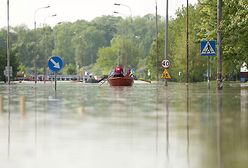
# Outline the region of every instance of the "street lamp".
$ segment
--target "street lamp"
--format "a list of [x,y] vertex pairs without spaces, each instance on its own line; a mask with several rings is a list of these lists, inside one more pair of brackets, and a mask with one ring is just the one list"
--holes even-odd
[[41,10],[42,9],[50,8],[50,6],[45,6],[43,7],[37,8],[34,14],[34,28],[36,31],[36,18],[37,12]]
[[[125,33],[127,36],[128,32],[127,24],[124,25],[126,26],[123,26],[121,30],[123,30],[121,32],[123,37],[122,38],[122,42],[121,46],[122,44],[120,54],[121,58],[118,57],[118,64],[125,64],[123,63],[124,61],[124,37],[123,39]],[[115,14],[122,15],[125,17],[125,14],[115,11],[114,12]],[[126,19],[125,19],[126,21],[128,20]]]
[[[39,10],[40,11],[42,9],[50,8],[50,6],[46,6],[38,8],[35,10],[34,17],[34,24],[35,38],[35,42],[36,40],[36,16]],[[37,62],[36,64],[37,59],[37,55],[36,53],[34,61],[35,71],[35,85],[37,82]]]
[[118,3],[114,3],[114,5],[119,6],[123,6],[128,8],[130,13],[131,20],[132,22],[132,12],[131,8],[127,5]]
[[[44,63],[44,68],[43,66],[44,73],[43,80],[45,84],[47,75],[46,70],[46,65],[47,61],[46,63],[47,60],[46,55],[47,53],[48,55],[47,50],[48,52],[47,47],[45,47]],[[45,17],[43,22],[44,36],[44,40],[48,39],[46,38],[47,36],[46,37],[45,25],[46,19],[50,18],[51,17],[55,17],[58,15],[56,14],[52,14],[54,15],[50,15]]]
[[7,83],[10,84],[10,56],[9,41],[9,0],[7,0]]
[[[127,5],[119,3],[114,3],[115,6],[123,6],[127,8],[128,8],[129,12],[130,12],[131,22],[131,27],[132,25],[132,12],[131,8]],[[121,13],[118,12],[113,12],[119,14]],[[126,27],[126,29],[127,29],[127,28]],[[132,54],[132,51],[131,52]]]
[[158,75],[159,70],[158,63],[158,50],[159,52],[158,43],[158,20],[157,5],[157,0],[155,0],[155,10],[156,14],[155,12],[156,20],[156,60],[157,66],[156,64],[157,68],[156,66],[157,70],[156,77],[157,81],[157,83],[159,78]]
[[43,21],[43,28],[44,26],[44,25],[46,21],[47,18],[52,17],[56,17],[57,15],[58,14],[54,14],[52,15],[46,16]]
[[121,12],[114,11],[113,13],[115,14],[122,15],[124,17],[125,17],[127,16],[123,13],[119,13]]

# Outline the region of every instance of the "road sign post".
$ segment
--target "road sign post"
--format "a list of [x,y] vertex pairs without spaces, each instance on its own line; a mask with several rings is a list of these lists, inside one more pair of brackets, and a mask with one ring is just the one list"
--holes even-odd
[[64,64],[62,60],[59,56],[54,56],[50,58],[49,57],[48,64],[49,69],[55,73],[55,90],[56,92],[57,78],[56,80],[57,76],[57,72],[61,70],[62,69]]
[[167,69],[171,66],[169,65],[171,65],[169,60],[168,59],[164,59],[161,63],[163,65],[161,66],[165,68],[160,78],[165,80],[165,86],[168,86],[167,79],[171,79],[171,77]]
[[208,57],[207,70],[207,76],[208,84],[208,88],[210,88],[210,56],[215,56],[216,54],[216,42],[214,40],[208,41],[203,40],[202,42],[201,40],[200,47],[200,55],[202,56],[206,56]]

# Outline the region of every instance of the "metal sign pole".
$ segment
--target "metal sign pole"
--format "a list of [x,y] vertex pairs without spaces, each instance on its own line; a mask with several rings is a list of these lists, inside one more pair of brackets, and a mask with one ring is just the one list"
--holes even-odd
[[10,84],[10,56],[9,41],[9,28],[10,30],[9,23],[9,0],[7,0],[7,70],[8,68],[7,75],[7,84]]
[[56,92],[57,78],[57,71],[61,70],[63,68],[63,64],[64,64],[60,57],[58,56],[55,56],[51,57],[48,61],[48,66],[50,70],[54,72],[55,80],[55,90]]
[[55,90],[56,92],[57,79],[57,72],[56,71],[54,72],[55,76]]
[[[166,19],[165,32],[166,30],[165,35],[165,59],[168,59],[168,0],[166,2]],[[164,86],[168,86],[167,79],[165,79],[165,83]]]
[[208,80],[207,78],[208,82],[208,89],[210,89],[210,56],[208,56],[208,63],[207,64],[208,68],[207,72],[208,76],[207,75]]
[[200,55],[202,56],[206,56],[208,57],[207,64],[207,75],[208,89],[210,89],[210,56],[215,56],[216,54],[216,44],[214,40],[207,41],[203,40],[202,40],[200,44]]

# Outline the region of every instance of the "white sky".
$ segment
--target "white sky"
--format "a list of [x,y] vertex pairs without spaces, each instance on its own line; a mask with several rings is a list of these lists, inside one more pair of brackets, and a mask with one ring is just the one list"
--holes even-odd
[[[11,26],[15,26],[23,24],[27,25],[30,28],[34,28],[34,19],[37,23],[37,27],[38,27],[45,23],[45,24],[54,25],[60,22],[66,21],[73,22],[77,20],[82,19],[90,21],[96,17],[104,15],[112,15],[119,16],[113,13],[115,11],[119,12],[123,17],[132,15],[127,6],[115,6],[114,3],[120,3],[129,6],[131,9],[133,17],[138,16],[143,16],[149,13],[155,14],[155,0],[9,0],[10,6],[10,13],[9,11],[10,18],[9,22]],[[7,26],[7,0],[0,0],[0,27],[4,27]],[[186,0],[169,0],[169,16],[174,16],[176,10],[183,5],[186,6]],[[165,16],[165,12],[166,0],[157,0],[158,6],[158,14],[164,16]],[[50,8],[44,9],[39,10],[36,14],[36,19],[35,19],[35,12],[38,8],[43,7],[48,5],[52,6]],[[189,3],[193,4],[197,2],[197,0],[189,0]],[[54,14],[58,15],[55,17],[49,17]]]

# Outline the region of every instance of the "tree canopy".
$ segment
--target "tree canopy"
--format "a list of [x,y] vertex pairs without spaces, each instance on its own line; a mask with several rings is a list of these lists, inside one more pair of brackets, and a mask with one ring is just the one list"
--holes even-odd
[[[70,73],[77,74],[83,70],[88,70],[98,75],[103,75],[108,74],[111,69],[118,64],[122,64],[126,68],[135,68],[137,76],[148,77],[148,70],[151,74],[150,78],[154,79],[164,71],[160,63],[164,58],[165,17],[148,14],[142,17],[125,18],[110,16],[97,17],[91,21],[79,20],[75,22],[63,22],[53,27],[46,25],[35,30],[23,26],[11,27],[10,39],[11,65],[14,69],[14,72],[23,71],[28,75],[32,75],[34,71],[35,62],[39,73],[44,72],[47,65],[47,60],[53,55],[59,55],[65,63],[66,70],[60,73]],[[223,76],[227,79],[231,79],[238,75],[241,64],[248,61],[247,52],[248,54],[248,5],[246,0],[223,0],[223,6],[221,27],[223,52]],[[216,40],[216,12],[217,0],[198,0],[197,4],[189,6],[189,69],[191,82],[204,81],[207,68],[207,58],[200,56],[200,40]],[[186,7],[183,6],[177,10],[175,18],[169,18],[169,59],[172,65],[169,71],[175,81],[185,81],[186,73]],[[0,71],[3,72],[6,65],[6,28],[0,29],[0,61],[1,59]],[[217,57],[211,57],[211,78],[215,80],[217,65]],[[4,79],[3,73],[0,74],[0,80]],[[158,22],[158,31],[156,28],[156,18]]]

